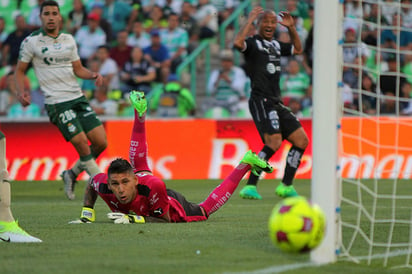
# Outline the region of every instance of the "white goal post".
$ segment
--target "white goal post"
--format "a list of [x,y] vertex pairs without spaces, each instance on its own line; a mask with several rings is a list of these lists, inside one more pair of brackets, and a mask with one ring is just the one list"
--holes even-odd
[[311,200],[319,205],[324,210],[327,220],[327,228],[324,240],[318,248],[311,252],[311,260],[315,263],[322,264],[335,262],[337,258],[338,228],[337,210],[338,200],[338,150],[339,108],[338,84],[341,78],[340,61],[342,49],[339,45],[342,31],[341,23],[342,13],[342,5],[339,0],[315,0],[314,35],[314,43],[313,48],[314,52],[313,79],[313,126],[312,133],[313,159],[311,193]]

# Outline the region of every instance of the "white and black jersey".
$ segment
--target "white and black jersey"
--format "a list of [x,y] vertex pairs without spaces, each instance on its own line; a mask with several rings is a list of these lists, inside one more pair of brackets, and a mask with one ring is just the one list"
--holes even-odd
[[264,40],[260,35],[255,35],[252,37],[245,39],[246,47],[243,52],[246,63],[246,69],[248,74],[251,79],[252,96],[254,94],[273,99],[280,100],[281,93],[279,85],[279,79],[281,70],[280,61],[280,56],[289,56],[293,54],[293,44],[280,42],[274,39],[271,41]]

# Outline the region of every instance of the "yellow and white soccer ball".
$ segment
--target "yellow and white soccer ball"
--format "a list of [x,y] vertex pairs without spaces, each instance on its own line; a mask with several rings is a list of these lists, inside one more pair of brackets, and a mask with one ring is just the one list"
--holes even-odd
[[326,218],[321,208],[317,205],[312,203],[302,196],[298,196],[284,199],[275,206],[270,216],[268,224],[270,238],[274,244],[282,250],[288,252],[307,252],[317,247],[322,241],[324,237],[326,226]]

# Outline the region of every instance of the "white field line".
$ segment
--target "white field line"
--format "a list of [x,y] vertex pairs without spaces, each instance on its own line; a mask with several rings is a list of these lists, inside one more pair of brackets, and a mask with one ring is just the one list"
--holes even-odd
[[[314,267],[323,266],[312,262],[307,262],[305,263],[299,263],[286,265],[274,266],[258,270],[249,271],[245,272],[224,272],[224,274],[264,274],[281,273],[286,271],[295,270],[308,267]],[[379,259],[387,257],[394,257],[402,255],[406,255],[407,253],[411,251],[406,249],[404,250],[399,250],[391,252],[387,254],[386,253],[376,254],[371,256],[372,259]],[[370,257],[368,256],[360,256],[358,257],[353,257],[359,261],[366,260]],[[352,261],[348,258],[344,258],[346,259],[342,259],[339,261]]]

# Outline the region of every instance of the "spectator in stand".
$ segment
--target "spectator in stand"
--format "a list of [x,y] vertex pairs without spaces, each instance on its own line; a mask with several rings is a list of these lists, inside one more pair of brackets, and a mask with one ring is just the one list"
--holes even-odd
[[[7,115],[7,112],[13,99],[12,91],[10,90],[9,83],[9,75],[13,74],[13,72],[9,72],[9,73],[5,75],[0,78],[0,116],[4,116]],[[30,89],[30,83],[29,81],[24,83],[25,87],[26,88]]]
[[17,15],[15,18],[15,24],[16,30],[10,33],[7,37],[3,44],[2,52],[3,60],[3,66],[12,65],[17,64],[19,53],[20,46],[23,40],[30,34],[30,30],[27,28],[25,19],[23,15]]
[[168,27],[160,30],[160,34],[161,42],[168,48],[170,56],[171,67],[170,68],[172,73],[176,73],[177,66],[183,61],[183,58],[187,55],[188,41],[188,33],[183,29],[179,27],[179,16],[175,13],[171,13],[168,18]]
[[167,83],[168,78],[170,73],[170,56],[169,51],[167,47],[161,43],[160,33],[158,29],[153,29],[150,34],[151,34],[151,44],[148,48],[143,49],[144,57],[156,70],[156,81],[158,82]]
[[[312,76],[313,62],[313,34],[314,28],[313,21],[310,29],[305,43],[303,55],[303,59],[302,64],[305,69],[306,72],[311,78]],[[313,11],[310,11],[310,13],[313,13]]]
[[160,85],[153,91],[153,95],[149,104],[150,111],[154,116],[161,117],[165,117],[174,118],[179,117],[184,118],[192,116],[195,114],[196,106],[196,102],[193,96],[189,90],[181,85],[178,80],[176,76],[171,76],[168,83],[165,85]]
[[119,70],[123,68],[124,64],[130,59],[132,48],[131,46],[127,45],[128,33],[126,30],[122,30],[117,33],[116,45],[110,49],[110,57],[114,60],[116,61]]
[[198,0],[198,5],[197,10],[194,16],[200,28],[199,33],[199,39],[211,38],[215,36],[218,31],[218,13],[216,8],[207,0]]
[[[82,91],[87,99],[91,99],[93,96],[94,92],[96,88],[95,81],[94,79],[83,79],[81,87]],[[96,58],[93,58],[88,61],[88,69],[94,73],[99,73],[100,69],[100,65],[101,65],[100,61]]]
[[166,0],[157,2],[164,2],[162,6],[163,13],[165,17],[168,17],[170,14],[171,13],[181,14],[182,4],[183,4],[183,0]]
[[99,26],[100,16],[96,13],[88,13],[87,20],[87,25],[80,28],[75,35],[75,39],[78,45],[79,55],[83,66],[87,66],[86,65],[89,59],[93,58],[95,53],[98,48],[106,43],[106,35],[103,30]]
[[[397,13],[399,9],[399,7],[400,6],[396,5],[395,0],[386,0],[379,3],[381,6],[381,16],[386,18],[385,19],[390,23],[395,23],[391,21],[394,19],[393,18],[393,15]],[[396,0],[396,2],[400,2],[397,0]]]
[[218,12],[218,21],[219,25],[225,21],[234,10],[235,6],[235,4],[233,0],[211,0],[210,3],[215,7]]
[[370,57],[370,51],[367,46],[366,44],[361,41],[358,42],[356,30],[352,28],[349,28],[345,30],[344,42],[343,47],[343,59],[344,63],[349,64],[354,64],[356,58],[361,58],[361,64],[364,65],[369,57]]
[[128,36],[127,42],[127,46],[128,45],[132,47],[139,47],[143,49],[150,46],[151,42],[150,38],[150,34],[145,31],[141,22],[137,21],[133,23],[132,33]]
[[40,18],[39,13],[40,15],[40,7],[44,0],[37,0],[37,5],[31,9],[31,10],[28,16],[27,23],[27,28],[31,30],[32,31],[36,30],[40,28],[42,24]]
[[[391,29],[383,29],[380,37],[381,41],[381,46],[385,48],[397,49],[402,50],[412,50],[412,33],[408,31],[399,29],[403,25],[402,16],[396,12],[392,17]],[[399,39],[399,45],[398,42],[398,37]]]
[[355,95],[355,105],[357,106],[358,110],[362,112],[370,115],[374,115],[376,114],[377,104],[377,89],[376,84],[373,79],[371,75],[368,73],[364,72],[363,74],[362,72],[362,94],[360,99],[357,93],[353,94]]
[[[385,94],[387,92],[391,92],[397,96],[401,96],[402,86],[406,83],[406,78],[400,75],[400,67],[402,66],[400,57],[395,54],[390,54],[386,60],[388,68],[388,70],[381,73],[380,78],[380,91]],[[398,64],[401,64],[401,66],[398,67]]]
[[106,42],[108,43],[114,40],[114,38],[112,34],[112,27],[111,25],[106,18],[103,17],[103,10],[104,4],[99,2],[95,2],[91,7],[90,13],[98,14],[100,19],[99,22],[99,27],[103,30],[106,35]]
[[129,32],[131,30],[132,22],[134,22],[138,14],[133,10],[132,6],[124,2],[112,0],[105,0],[105,4],[103,8],[103,17],[106,18],[112,27],[112,35],[111,39],[114,39],[120,31],[125,29]]
[[[2,47],[4,42],[7,38],[9,34],[6,31],[6,23],[4,17],[0,17],[0,50]],[[1,54],[0,56],[0,61],[1,59]]]
[[408,82],[407,82],[403,85],[403,89],[404,99],[406,99],[402,102],[403,106],[401,114],[404,115],[412,115],[412,100],[411,96],[412,92],[412,84]]
[[97,115],[102,116],[114,116],[117,114],[118,110],[118,103],[115,101],[108,98],[108,88],[105,84],[96,88],[94,94],[93,99],[90,100],[90,105],[96,113]]
[[314,15],[314,5],[309,3],[307,13],[308,13],[307,17],[303,19],[303,26],[308,32],[308,34],[313,27]]
[[412,28],[412,1],[410,0],[402,0],[401,13],[403,20],[403,26],[407,28]]
[[345,16],[349,16],[357,18],[362,18],[364,12],[366,13],[363,7],[362,6],[362,2],[357,0],[345,0],[344,7],[345,5]]
[[358,89],[358,82],[360,78],[360,73],[362,70],[361,64],[361,60],[359,58],[355,58],[352,64],[344,64],[343,69],[343,74],[342,81],[347,84],[352,88],[354,89]]
[[397,107],[398,103],[398,98],[395,94],[395,92],[389,91],[385,92],[383,92],[383,97],[381,101],[379,111],[380,109],[380,114],[385,115],[396,115],[403,111],[403,110]]
[[151,85],[156,78],[156,68],[152,67],[149,61],[143,58],[143,52],[141,48],[135,47],[132,51],[130,59],[126,63],[120,73],[120,79],[123,84],[121,88],[122,93],[124,98],[128,97],[130,91],[135,90],[142,91],[147,95],[151,90]]
[[290,98],[288,107],[289,107],[291,111],[296,117],[296,118],[300,119],[304,117],[304,115],[302,111],[302,107],[301,102],[299,99],[295,98]]
[[287,10],[293,17],[294,15],[294,21],[296,21],[298,22],[295,22],[295,26],[303,27],[303,21],[305,17],[307,17],[308,10],[308,6],[306,5],[304,6],[300,3],[303,1],[291,0],[287,0],[285,10]]
[[193,15],[195,11],[193,6],[190,2],[186,1],[184,3],[183,1],[180,17],[180,27],[186,30],[188,34],[189,38],[189,42],[188,49],[189,52],[193,50],[197,45],[198,44],[199,32],[199,27]]
[[120,89],[120,85],[118,73],[119,72],[118,67],[115,61],[111,58],[109,54],[110,49],[107,45],[103,45],[98,47],[98,49],[96,53],[96,56],[100,63],[100,68],[99,72],[103,77],[103,84],[108,86],[108,88],[109,92],[113,91],[118,90]]
[[365,14],[364,18],[363,19],[365,23],[364,25],[363,23],[363,28],[361,33],[362,37],[362,41],[369,45],[373,45],[376,46],[378,41],[377,30],[376,25],[378,24],[378,20],[380,20],[380,22],[381,26],[385,26],[389,24],[387,20],[386,20],[384,16],[381,16],[379,6],[377,3],[371,3],[370,6],[370,10],[369,14]]
[[[22,106],[19,101],[16,95],[17,94],[15,85],[14,80],[14,71],[10,71],[6,76],[5,81],[6,89],[9,90],[11,97],[10,105],[7,111],[7,117],[15,119],[18,118],[35,118],[41,116],[41,109],[38,105],[33,103],[27,106]],[[24,81],[24,85],[26,90],[31,90],[30,83],[26,75]]]
[[294,98],[300,100],[302,100],[309,95],[307,92],[310,85],[310,77],[304,72],[300,72],[300,65],[297,60],[292,58],[289,61],[287,68],[287,72],[280,76],[280,83],[279,83],[281,91],[282,99],[286,107],[289,103],[289,99]]
[[87,25],[87,12],[85,7],[83,4],[82,0],[74,0],[73,3],[73,9],[69,12],[68,17],[66,23],[66,30],[74,36],[80,27]]
[[305,45],[308,34],[308,32],[304,27],[303,23],[303,19],[304,18],[300,17],[299,12],[295,11],[296,12],[291,13],[291,15],[293,18],[295,27],[300,39],[303,46]]
[[[221,109],[231,117],[237,117],[240,110],[241,110],[240,103],[246,100],[245,88],[247,80],[244,70],[234,65],[234,57],[232,49],[226,49],[221,51],[220,56],[220,68],[213,70],[207,84],[207,95],[209,100],[206,101],[206,116],[214,116],[213,113],[215,108]],[[208,113],[212,112],[212,114]]]
[[159,29],[166,28],[167,26],[167,21],[164,17],[163,11],[161,7],[158,5],[154,5],[152,9],[149,14],[148,18],[145,20],[143,25],[145,30],[149,32],[154,29]]
[[343,82],[343,86],[340,89],[341,102],[342,100],[344,107],[344,114],[353,114],[352,110],[357,108],[356,107],[354,104],[354,95],[352,89],[348,84],[344,83]]

